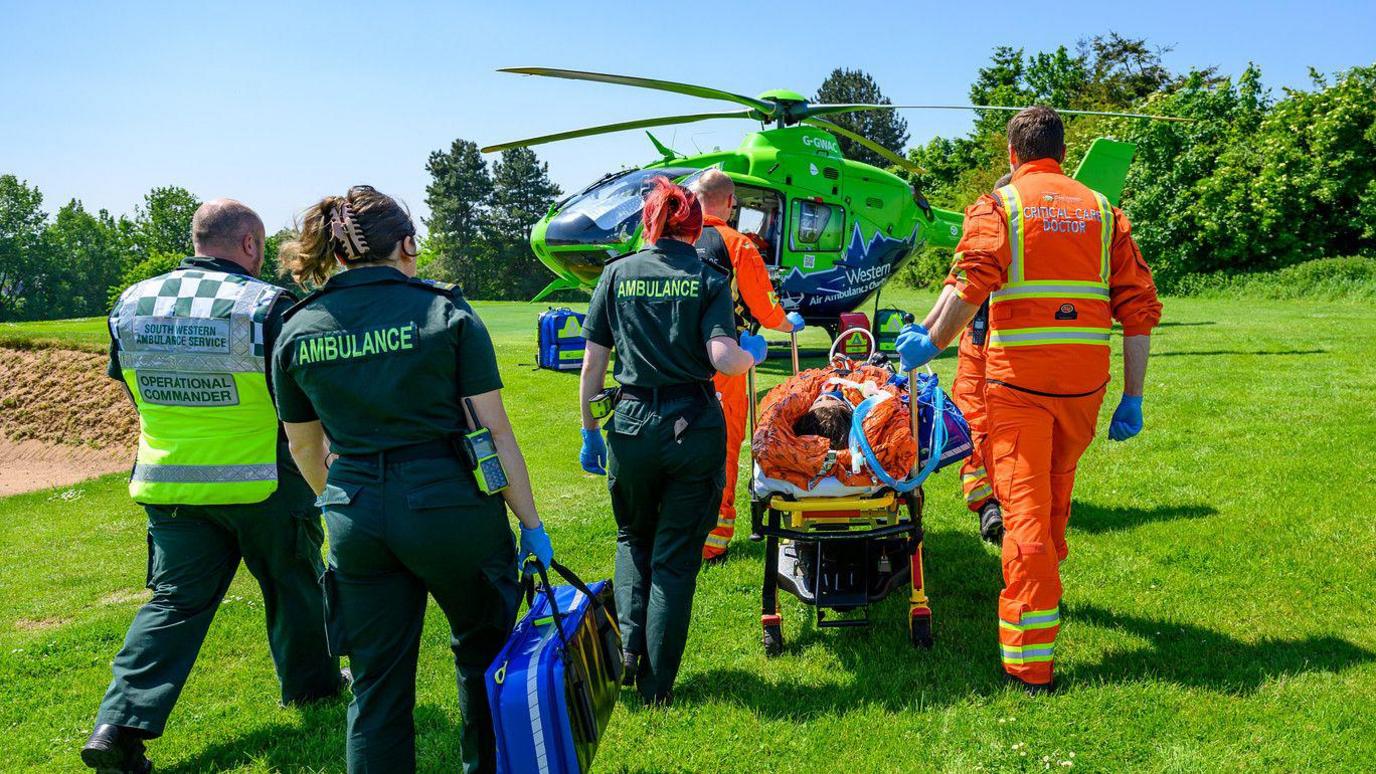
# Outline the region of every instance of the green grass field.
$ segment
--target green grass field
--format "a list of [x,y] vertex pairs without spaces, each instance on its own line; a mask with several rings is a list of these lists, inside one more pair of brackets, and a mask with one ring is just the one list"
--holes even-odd
[[[895,597],[871,611],[878,623],[869,631],[815,630],[810,609],[785,596],[786,655],[766,661],[758,640],[762,549],[739,536],[730,562],[702,573],[691,641],[673,708],[651,711],[628,699],[618,709],[596,760],[603,771],[1048,771],[1367,771],[1376,757],[1376,608],[1372,601],[1376,485],[1376,321],[1367,305],[1280,301],[1168,299],[1149,374],[1145,433],[1124,445],[1097,440],[1082,462],[1072,521],[1058,666],[1065,690],[1037,701],[1004,687],[997,662],[994,600],[1000,585],[998,551],[979,541],[950,468],[929,482],[926,557],[937,644],[927,653],[907,645],[904,599]],[[0,501],[0,770],[74,771],[126,626],[145,594],[143,516],[115,476]],[[303,711],[278,708],[256,584],[242,571],[219,615],[166,736],[150,745],[160,771],[340,771],[343,763],[344,701]],[[496,338],[511,413],[530,460],[540,505],[561,559],[590,578],[611,571],[613,528],[604,480],[584,475],[577,467],[576,376],[533,370],[535,305],[476,304]],[[423,646],[417,719],[422,770],[451,771],[458,767],[454,683],[443,618],[432,605]],[[0,338],[36,337],[101,348],[104,334],[98,321],[5,326]],[[930,295],[893,292],[885,300],[924,310]],[[789,366],[778,349],[764,370],[771,385]],[[936,364],[947,385],[955,364],[949,355]]]

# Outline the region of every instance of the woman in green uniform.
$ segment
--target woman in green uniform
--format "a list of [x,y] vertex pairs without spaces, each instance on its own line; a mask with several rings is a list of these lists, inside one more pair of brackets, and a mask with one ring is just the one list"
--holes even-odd
[[[295,460],[323,506],[331,543],[324,583],[328,635],[333,652],[350,656],[354,696],[348,712],[348,768],[350,772],[415,771],[413,713],[419,641],[429,592],[448,618],[457,670],[465,771],[489,771],[495,766],[495,749],[483,673],[511,632],[519,597],[517,554],[502,500],[521,522],[521,553],[549,562],[553,553],[535,508],[525,464],[503,406],[493,346],[486,329],[455,286],[415,280],[415,230],[408,214],[392,198],[360,185],[343,197],[328,197],[306,211],[299,241],[284,247],[284,262],[300,282],[321,286],[288,313],[275,349],[276,399]],[[477,475],[461,453],[463,435],[482,427],[489,429],[509,484],[497,497],[492,475]]]
[[[725,422],[711,379],[715,371],[733,375],[744,373],[765,357],[765,339],[745,333],[737,344],[728,276],[700,260],[693,246],[702,230],[702,212],[693,194],[657,176],[644,202],[642,251],[612,262],[602,274],[591,301],[584,328],[587,344],[581,382],[583,441],[580,462],[586,471],[601,474],[606,466],[618,536],[614,586],[627,662],[627,682],[635,681],[646,703],[668,703],[685,646],[703,541],[716,522],[725,462]],[[590,400],[602,391],[612,348],[618,352],[614,377],[621,386],[605,444],[590,409]]]

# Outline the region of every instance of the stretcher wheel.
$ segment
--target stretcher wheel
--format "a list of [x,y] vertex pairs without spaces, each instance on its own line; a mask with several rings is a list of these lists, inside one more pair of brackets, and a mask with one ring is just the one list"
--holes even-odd
[[910,616],[910,643],[915,647],[926,649],[932,649],[934,642],[930,610],[913,610]]
[[783,652],[784,646],[784,640],[780,625],[766,625],[763,629],[763,644],[766,657],[774,657],[779,655]]

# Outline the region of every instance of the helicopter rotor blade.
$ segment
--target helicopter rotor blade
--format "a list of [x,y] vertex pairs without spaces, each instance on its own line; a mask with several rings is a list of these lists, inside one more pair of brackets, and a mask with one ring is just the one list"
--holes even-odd
[[491,145],[480,149],[482,153],[497,152],[519,147],[525,147],[563,140],[629,130],[687,123],[716,119],[756,119],[757,115],[755,110],[740,110],[690,114],[641,119],[578,129]]
[[[900,105],[869,103],[810,104],[807,108],[807,116],[829,115],[872,110],[907,110],[914,109],[937,110],[989,110],[1015,112],[1026,109],[1026,107],[991,105]],[[1057,113],[1072,115],[1088,115],[1130,118],[1138,118],[1176,122],[1191,122],[1195,120],[1183,117],[1122,112],[1063,109],[1056,108]]]
[[863,146],[903,169],[919,174],[926,174],[925,168],[898,154],[884,146],[833,122],[818,118],[806,118],[802,122],[843,136]]
[[714,88],[669,81],[614,74],[541,67],[510,67],[497,70],[501,72],[607,83],[664,91],[702,98],[729,101],[752,108],[764,114],[763,120],[772,119],[777,109],[776,104]]

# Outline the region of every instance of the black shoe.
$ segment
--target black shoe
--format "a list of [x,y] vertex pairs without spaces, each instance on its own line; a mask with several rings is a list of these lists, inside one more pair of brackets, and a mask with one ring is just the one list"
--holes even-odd
[[1030,683],[1020,679],[1011,675],[1005,675],[1010,682],[1024,690],[1028,695],[1034,697],[1054,694],[1057,690],[1057,686],[1054,678],[1051,682],[1043,684]]
[[623,651],[623,674],[621,680],[622,686],[629,687],[634,686],[639,668],[639,654],[627,651]]
[[1003,517],[1000,504],[995,500],[990,500],[980,509],[979,516],[980,534],[983,539],[992,544],[1001,545],[1004,535]]
[[89,767],[102,774],[151,774],[153,766],[144,754],[143,733],[135,729],[115,725],[103,724],[96,727],[81,752],[82,761]]
[[651,697],[643,697],[645,707],[664,708],[672,706],[673,702],[673,692],[671,690],[661,694]]

